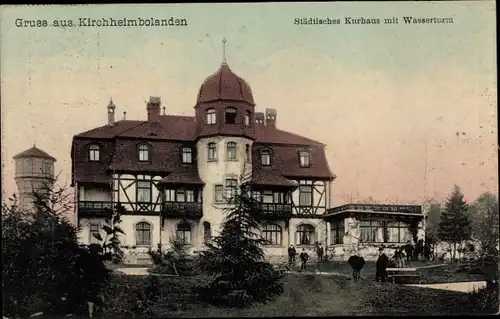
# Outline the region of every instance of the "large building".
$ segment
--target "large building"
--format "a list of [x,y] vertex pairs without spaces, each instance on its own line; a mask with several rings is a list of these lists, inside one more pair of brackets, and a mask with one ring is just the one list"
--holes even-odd
[[54,166],[56,159],[34,145],[33,147],[22,152],[14,156],[13,158],[15,162],[15,181],[17,185],[19,206],[26,209],[33,209],[34,193],[42,195],[48,191],[52,187],[54,179]]
[[278,128],[276,108],[258,112],[250,85],[233,72],[224,60],[217,71],[201,84],[194,109],[194,116],[167,115],[159,97],[151,97],[146,106],[147,121],[115,120],[116,105],[111,101],[107,107],[108,124],[74,136],[72,147],[72,182],[76,192],[76,214],[81,230],[81,241],[91,243],[94,239],[93,233],[98,232],[106,214],[118,203],[128,211],[122,218],[121,227],[125,233],[121,241],[127,253],[128,262],[140,262],[147,257],[146,250],[157,246],[168,247],[171,237],[176,236],[182,237],[192,250],[199,250],[219,231],[224,218],[223,211],[229,205],[227,200],[240,183],[245,173],[251,173],[254,198],[261,202],[261,208],[269,217],[260,230],[269,243],[266,247],[268,256],[286,256],[288,246],[292,244],[307,249],[312,253],[317,242],[332,246],[331,251],[335,252],[335,245],[342,246],[343,242],[332,240],[331,232],[342,224],[326,211],[331,207],[331,184],[335,177],[329,167],[325,153],[325,144]]

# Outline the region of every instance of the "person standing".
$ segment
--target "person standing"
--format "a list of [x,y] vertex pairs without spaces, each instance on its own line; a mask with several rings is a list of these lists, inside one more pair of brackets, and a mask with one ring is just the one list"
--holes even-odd
[[357,254],[350,257],[349,256],[348,262],[351,267],[353,271],[353,278],[354,282],[358,282],[360,277],[360,273],[365,264],[365,259]]
[[323,260],[324,253],[324,249],[321,243],[320,243],[317,248],[317,252],[318,262],[322,262]]
[[379,250],[379,255],[378,259],[376,263],[376,281],[380,281],[383,282],[386,280],[387,276],[387,268],[389,263],[389,259],[385,253],[384,252],[384,248],[381,247]]
[[288,247],[289,264],[291,265],[295,264],[296,249],[295,248],[293,245],[290,245],[289,249]]
[[301,271],[302,269],[304,270],[306,269],[307,261],[309,257],[309,256],[306,252],[304,247],[300,255],[299,256],[301,260]]

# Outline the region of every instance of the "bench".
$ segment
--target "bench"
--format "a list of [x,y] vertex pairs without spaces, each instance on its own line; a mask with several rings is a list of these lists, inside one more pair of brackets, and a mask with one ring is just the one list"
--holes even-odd
[[394,283],[403,284],[416,284],[420,283],[420,277],[416,270],[416,268],[387,268],[386,271],[387,271],[388,279]]

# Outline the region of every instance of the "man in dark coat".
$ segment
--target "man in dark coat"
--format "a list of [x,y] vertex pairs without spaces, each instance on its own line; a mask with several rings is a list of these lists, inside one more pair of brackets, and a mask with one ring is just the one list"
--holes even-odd
[[349,256],[348,262],[351,267],[353,271],[353,276],[354,282],[358,282],[360,277],[360,273],[365,264],[365,259],[357,254],[350,257]]
[[387,273],[386,269],[387,269],[389,263],[389,259],[385,253],[384,254],[384,249],[381,247],[379,250],[379,256],[376,263],[376,281],[380,281],[383,282],[385,281],[387,277]]
[[318,262],[322,262],[323,260],[324,253],[324,249],[321,243],[317,246],[317,252]]
[[293,245],[290,245],[289,249],[288,247],[288,251],[289,263],[290,265],[295,264],[296,249],[295,248]]
[[412,243],[408,240],[406,245],[405,246],[406,255],[407,261],[410,261],[413,255],[413,251],[414,251]]
[[304,248],[303,249],[300,255],[299,256],[301,260],[301,269],[306,269],[307,259],[308,261],[309,256],[306,252]]

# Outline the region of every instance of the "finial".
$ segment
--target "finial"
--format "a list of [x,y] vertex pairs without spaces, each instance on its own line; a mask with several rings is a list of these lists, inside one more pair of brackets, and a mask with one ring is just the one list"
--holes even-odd
[[34,147],[36,147],[36,140],[34,140]]
[[124,111],[123,114],[123,119],[126,120],[126,113],[128,112]]
[[163,115],[166,115],[166,107],[163,107]]
[[114,107],[115,106],[113,102],[113,101],[111,96],[110,101],[108,105],[108,107]]
[[227,39],[225,37],[222,39],[223,51],[223,57],[222,62],[223,64],[227,64],[226,57],[226,45]]

